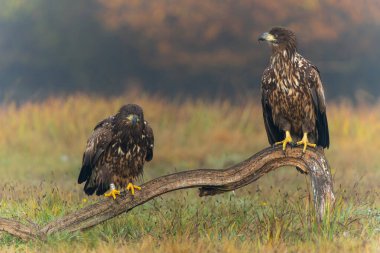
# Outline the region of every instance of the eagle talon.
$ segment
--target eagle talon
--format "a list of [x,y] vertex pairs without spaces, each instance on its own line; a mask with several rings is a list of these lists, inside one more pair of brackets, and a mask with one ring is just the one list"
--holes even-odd
[[310,143],[308,140],[307,134],[309,133],[304,133],[302,140],[296,143],[297,145],[301,145],[305,146],[303,148],[303,153],[307,152],[306,151],[307,146],[315,148],[316,146],[316,144]]
[[286,136],[284,140],[279,142],[277,142],[273,145],[282,145],[283,147],[283,151],[287,150],[286,149],[286,146],[288,143],[293,146],[293,141],[292,139],[289,131],[286,131]]
[[131,194],[134,195],[135,193],[135,189],[137,190],[141,190],[141,187],[136,185],[134,185],[131,183],[129,183],[126,188],[128,191],[131,191]]
[[112,196],[114,200],[116,199],[116,195],[120,195],[120,191],[115,189],[110,189],[112,190],[108,193],[105,193],[104,196],[106,197],[110,197]]

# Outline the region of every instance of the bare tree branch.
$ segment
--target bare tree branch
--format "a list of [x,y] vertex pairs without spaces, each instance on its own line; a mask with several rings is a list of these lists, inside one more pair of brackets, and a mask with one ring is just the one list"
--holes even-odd
[[102,198],[99,202],[88,206],[51,222],[39,229],[25,225],[17,221],[0,218],[0,231],[5,231],[13,235],[26,240],[32,238],[43,238],[48,235],[63,231],[72,232],[88,228],[96,225],[132,209],[156,197],[169,192],[181,189],[189,188],[200,187],[200,196],[214,195],[240,188],[249,184],[257,180],[265,174],[280,167],[287,166],[296,166],[308,172],[311,179],[311,186],[313,190],[314,204],[318,221],[322,220],[327,209],[334,201],[333,184],[328,163],[323,152],[318,149],[308,149],[304,155],[301,148],[288,148],[284,153],[279,146],[274,148],[267,148],[254,155],[246,160],[226,169],[221,170],[205,169],[201,169],[181,172],[172,174],[154,179],[142,185],[142,190],[136,192],[134,196],[129,195],[123,195],[115,200]]

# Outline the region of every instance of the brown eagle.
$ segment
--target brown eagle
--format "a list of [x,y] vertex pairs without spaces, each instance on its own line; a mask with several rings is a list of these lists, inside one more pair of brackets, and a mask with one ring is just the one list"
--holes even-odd
[[318,145],[324,148],[329,148],[329,136],[328,123],[326,115],[326,106],[323,86],[320,77],[319,70],[306,59],[297,52],[295,34],[286,28],[274,27],[268,32],[263,33],[259,38],[259,41],[267,41],[270,45],[272,49],[272,54],[270,58],[270,63],[263,73],[261,83],[263,115],[268,139],[271,145],[281,144],[285,151],[287,143],[294,144],[293,139],[297,145],[303,145],[303,152],[306,151],[307,146],[314,147]]
[[144,120],[143,110],[140,106],[133,104],[129,104],[121,107],[116,114],[105,119],[98,123],[95,127],[92,134],[88,139],[86,148],[83,155],[82,166],[78,179],[79,184],[85,182],[84,189],[86,194],[91,195],[96,191],[96,195],[101,195],[110,189],[112,190],[104,196],[116,198],[116,195],[120,195],[120,189],[125,188],[131,191],[133,196],[135,189],[141,190],[141,188],[133,184],[133,180],[142,175],[145,161],[151,161],[153,157],[154,138],[153,131],[148,122]]

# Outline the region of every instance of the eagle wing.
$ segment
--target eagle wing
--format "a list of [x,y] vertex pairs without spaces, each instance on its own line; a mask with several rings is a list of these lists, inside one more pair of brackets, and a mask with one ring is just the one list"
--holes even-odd
[[264,72],[262,76],[261,84],[262,100],[261,98],[262,105],[263,115],[265,127],[269,143],[272,145],[276,142],[284,139],[284,132],[279,129],[274,123],[272,115],[272,108],[269,102],[268,96],[276,87],[274,75],[272,69],[268,67]]
[[79,184],[84,182],[89,179],[94,169],[99,158],[104,152],[112,139],[112,117],[110,117],[100,122],[96,125],[92,134],[88,139],[86,148],[83,155],[82,166],[78,179]]
[[151,161],[153,158],[154,140],[154,138],[153,129],[152,129],[147,121],[144,121],[145,127],[145,132],[147,144],[147,151],[145,159],[147,161]]
[[309,73],[308,77],[309,79],[309,83],[311,91],[313,103],[315,109],[316,117],[317,142],[317,146],[321,146],[328,149],[330,140],[329,139],[329,134],[328,123],[326,113],[326,105],[324,91],[320,76],[320,73],[317,67],[312,64],[309,68]]

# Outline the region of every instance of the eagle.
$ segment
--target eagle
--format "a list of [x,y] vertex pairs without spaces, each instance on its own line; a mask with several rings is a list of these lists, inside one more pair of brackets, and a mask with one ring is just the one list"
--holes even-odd
[[84,186],[84,192],[88,195],[92,195],[96,190],[96,195],[102,195],[110,189],[110,192],[105,194],[106,197],[112,197],[116,200],[116,195],[120,195],[120,189],[127,188],[133,196],[136,190],[141,190],[141,187],[133,184],[133,181],[142,175],[145,161],[151,161],[153,157],[154,139],[153,131],[144,117],[143,110],[139,105],[133,104],[128,104],[121,107],[117,113],[99,122],[95,127],[87,142],[82,161],[82,165],[78,179],[79,184],[86,182]]
[[324,91],[318,68],[297,52],[296,41],[296,37],[294,33],[288,29],[280,27],[274,27],[268,32],[263,33],[259,38],[259,41],[266,41],[271,46],[272,52],[269,65],[263,73],[261,81],[261,88],[263,116],[268,140],[271,145],[281,145],[285,151],[287,144],[294,145],[303,145],[303,152],[305,152],[307,147],[313,147],[320,146],[324,148],[328,148],[330,143]]

